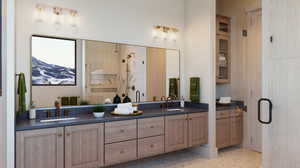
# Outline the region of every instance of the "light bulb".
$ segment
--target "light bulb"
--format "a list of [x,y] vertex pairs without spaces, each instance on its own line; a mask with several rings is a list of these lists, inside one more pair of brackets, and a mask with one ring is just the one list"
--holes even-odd
[[161,31],[161,38],[165,40],[166,38],[167,40],[167,33],[163,31]]
[[152,37],[154,38],[158,38],[159,34],[158,29],[155,28],[152,32]]
[[62,22],[63,17],[62,16],[62,8],[54,7],[53,10],[53,14],[52,19],[54,24],[60,25]]
[[174,32],[170,32],[169,35],[169,39],[172,41],[176,41],[177,37],[176,33]]
[[38,4],[36,5],[36,9],[34,13],[34,17],[35,21],[40,22],[44,22],[46,15],[46,10],[45,6]]
[[77,27],[79,23],[79,19],[77,11],[73,10],[70,11],[69,21],[71,26],[73,27]]

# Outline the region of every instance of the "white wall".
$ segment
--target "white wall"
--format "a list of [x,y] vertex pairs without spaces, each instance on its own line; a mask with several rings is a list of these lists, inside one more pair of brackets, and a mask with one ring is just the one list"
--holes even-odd
[[3,80],[3,97],[0,97],[0,168],[13,168],[14,166],[14,117],[15,119],[14,113],[15,109],[14,108],[14,94],[15,62],[15,46],[14,41],[15,43],[14,19],[15,7],[14,9],[15,1],[13,0],[3,0],[2,3],[3,24],[2,37],[2,50]]
[[217,150],[215,145],[216,125],[215,100],[215,87],[216,83],[215,78],[215,17],[215,0],[185,0],[185,37],[184,60],[184,66],[186,87],[185,92],[187,97],[189,97],[189,77],[201,77],[201,102],[205,103],[209,103],[209,144],[202,149],[203,154],[209,157],[215,157],[217,154]]
[[[157,47],[180,49],[183,41],[181,37],[183,33],[180,33],[177,42],[165,41],[156,40],[152,38],[152,29],[154,25],[164,25],[176,27],[182,32],[184,27],[184,0],[126,0],[76,0],[76,4],[73,0],[16,0],[16,18],[17,22],[16,37],[16,55],[17,59],[16,64],[17,65],[16,72],[24,72],[27,78],[28,93],[30,93],[29,82],[30,71],[29,67],[30,57],[30,38],[32,34],[37,34],[64,37],[86,39],[142,45]],[[44,3],[78,10],[80,18],[80,23],[78,28],[73,28],[67,24],[62,24],[62,26],[57,26],[49,21],[42,23],[35,22],[33,18],[33,12],[37,3]],[[27,96],[27,101],[29,104],[29,96]]]

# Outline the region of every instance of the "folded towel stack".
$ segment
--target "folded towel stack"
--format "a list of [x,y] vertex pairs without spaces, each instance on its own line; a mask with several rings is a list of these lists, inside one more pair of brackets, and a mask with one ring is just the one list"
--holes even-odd
[[118,104],[117,107],[114,112],[117,114],[125,114],[123,115],[129,114],[133,114],[134,110],[133,111],[132,103],[126,103],[122,104]]

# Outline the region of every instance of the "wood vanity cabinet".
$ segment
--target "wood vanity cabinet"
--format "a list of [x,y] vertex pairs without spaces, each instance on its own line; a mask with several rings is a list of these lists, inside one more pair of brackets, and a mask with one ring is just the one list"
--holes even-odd
[[65,168],[96,168],[100,167],[104,165],[104,126],[103,122],[98,124],[71,126],[65,128]]
[[188,116],[186,115],[176,115],[172,116],[167,116],[165,120],[165,150],[166,152],[170,152],[187,148],[188,146]]
[[166,137],[165,144],[165,148],[166,152],[169,152],[187,148],[203,144],[207,144],[208,142],[208,113],[193,113],[195,114],[184,115],[170,116],[166,117],[166,121],[165,125],[166,129],[165,133]]
[[219,111],[217,112],[216,131],[216,145],[219,149],[236,145],[240,145],[242,143],[243,137],[243,116],[241,112],[237,112],[236,110],[229,110],[225,111]]
[[46,129],[26,131],[21,131],[16,133],[16,168],[64,168],[64,128],[54,128],[50,129]]
[[[134,160],[140,159],[178,150],[184,149],[198,145],[206,144],[208,140],[208,113],[193,113],[191,114],[177,115],[147,118],[122,121],[117,121],[102,123],[82,125],[70,126],[56,128],[25,131],[17,131],[16,157],[17,161],[16,168],[97,168],[105,166],[109,166]],[[238,141],[238,131],[232,131],[232,141]],[[239,120],[232,120],[233,125]]]
[[203,144],[207,144],[208,142],[208,113],[197,113],[193,114],[189,114],[188,116],[189,120],[188,124],[189,138],[188,137],[189,141],[188,146],[191,147]]

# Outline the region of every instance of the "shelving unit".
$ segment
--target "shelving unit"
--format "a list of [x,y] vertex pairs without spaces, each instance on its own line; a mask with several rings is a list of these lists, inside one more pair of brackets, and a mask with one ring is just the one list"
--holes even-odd
[[223,16],[217,15],[216,23],[217,27],[216,44],[216,82],[219,84],[223,84],[230,83],[231,75],[231,56],[230,49],[231,51],[230,36],[230,18]]

